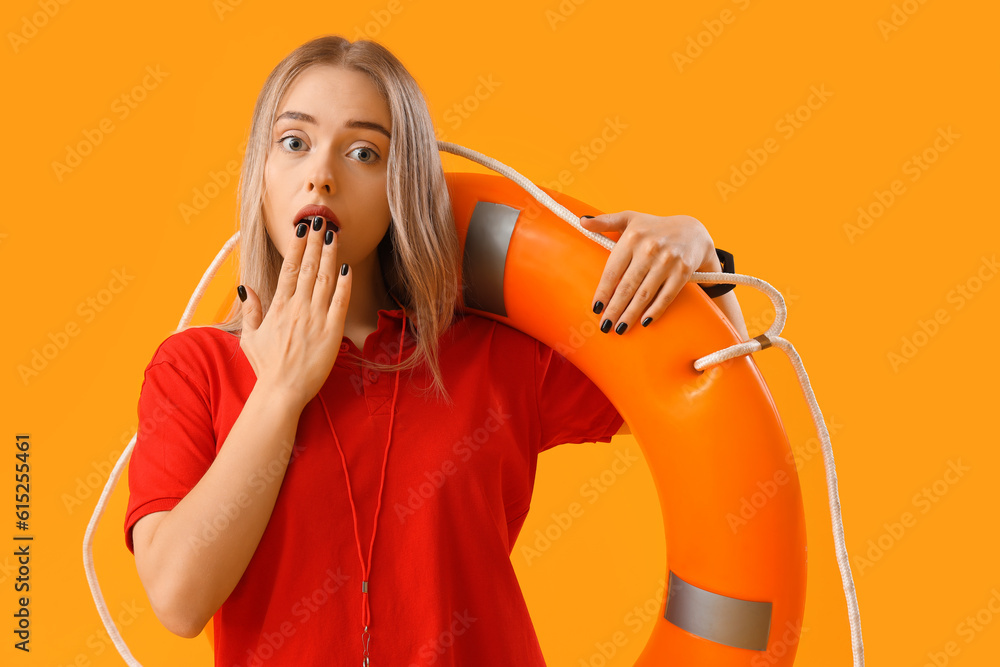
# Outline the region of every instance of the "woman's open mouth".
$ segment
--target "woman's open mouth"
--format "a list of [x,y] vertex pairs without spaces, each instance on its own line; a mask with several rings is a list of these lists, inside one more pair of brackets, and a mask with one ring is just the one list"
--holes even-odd
[[340,229],[340,223],[335,213],[326,205],[316,203],[312,203],[304,206],[298,210],[294,223],[296,227],[305,220],[311,227],[316,217],[322,217],[326,222],[327,229],[333,229],[334,233],[339,233]]

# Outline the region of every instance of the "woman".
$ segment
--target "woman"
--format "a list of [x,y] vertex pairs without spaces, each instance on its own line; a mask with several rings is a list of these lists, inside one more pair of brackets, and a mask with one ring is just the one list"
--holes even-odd
[[[130,465],[125,537],[155,614],[172,633],[194,638],[214,616],[216,665],[355,664],[370,657],[379,665],[544,665],[509,555],[529,507],[538,453],[560,443],[604,441],[628,431],[616,409],[587,377],[541,342],[493,320],[456,312],[460,253],[432,123],[418,85],[395,57],[377,43],[326,36],[299,46],[272,71],[257,100],[241,179],[241,283],[231,316],[221,325],[177,331],[160,344],[146,370],[139,401],[140,427]],[[687,215],[664,218],[627,211],[582,221],[593,231],[623,231],[595,294],[594,315],[619,334],[658,318],[693,272],[722,269],[705,226]],[[746,338],[735,297],[730,293],[716,300]]]

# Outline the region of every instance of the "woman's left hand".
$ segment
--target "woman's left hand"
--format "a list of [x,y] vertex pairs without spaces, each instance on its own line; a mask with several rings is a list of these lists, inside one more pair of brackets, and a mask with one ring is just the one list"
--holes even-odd
[[606,333],[613,328],[620,335],[640,321],[645,326],[659,318],[695,271],[713,272],[722,270],[713,241],[704,225],[692,216],[680,215],[663,217],[628,210],[580,219],[581,227],[596,232],[622,232],[611,252],[594,297],[593,311],[602,315],[601,331]]

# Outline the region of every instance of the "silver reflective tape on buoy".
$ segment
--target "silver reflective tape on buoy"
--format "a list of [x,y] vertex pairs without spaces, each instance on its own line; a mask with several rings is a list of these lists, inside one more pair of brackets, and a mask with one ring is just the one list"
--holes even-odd
[[671,571],[669,575],[668,599],[664,618],[687,632],[714,642],[738,648],[757,650],[766,650],[771,620],[772,603],[744,600],[713,593],[683,581]]
[[504,267],[511,237],[520,210],[503,204],[479,201],[476,205],[470,220],[464,249],[463,266],[463,302],[468,307],[506,317],[506,312],[503,294]]

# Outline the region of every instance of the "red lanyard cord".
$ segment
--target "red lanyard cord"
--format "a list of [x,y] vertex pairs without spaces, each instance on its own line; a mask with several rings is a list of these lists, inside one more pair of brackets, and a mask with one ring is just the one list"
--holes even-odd
[[[354,522],[355,537],[363,575],[362,586],[362,619],[364,627],[362,634],[364,665],[368,665],[369,657],[368,644],[370,639],[369,626],[370,621],[369,588],[369,577],[375,536],[382,499],[389,448],[392,437],[392,428],[398,391],[399,377],[398,369],[395,375],[393,395],[390,410],[389,432],[382,466],[380,486],[373,524],[372,538],[370,542],[367,567],[362,557],[358,526],[358,520],[347,468],[346,459],[333,426],[329,411],[321,391],[318,395],[343,463],[346,483]],[[404,308],[402,330],[400,338],[400,346],[397,365],[401,362],[407,320]]]

